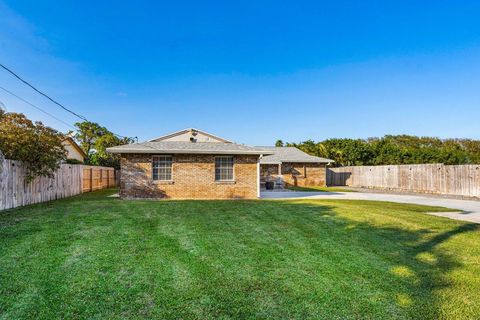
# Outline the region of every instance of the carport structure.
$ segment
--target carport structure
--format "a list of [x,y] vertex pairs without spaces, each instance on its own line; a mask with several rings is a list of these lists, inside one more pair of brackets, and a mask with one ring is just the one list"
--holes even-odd
[[264,156],[260,158],[260,178],[261,186],[264,187],[265,183],[273,180],[275,188],[283,188],[287,186],[326,186],[326,168],[333,160],[310,155],[294,147],[262,147],[262,149],[271,150],[273,154]]

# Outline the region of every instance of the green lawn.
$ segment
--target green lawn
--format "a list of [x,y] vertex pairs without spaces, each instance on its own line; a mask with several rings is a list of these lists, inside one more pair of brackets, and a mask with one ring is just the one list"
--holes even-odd
[[311,186],[307,187],[295,186],[287,186],[286,188],[291,190],[298,191],[323,192],[357,192],[356,190],[348,189],[340,187],[329,187]]
[[0,213],[0,318],[4,319],[155,318],[246,318],[403,319],[480,318],[480,226],[422,214],[426,211],[440,211],[446,209],[401,204],[342,200],[244,201],[126,201],[105,197],[114,191],[108,190]]

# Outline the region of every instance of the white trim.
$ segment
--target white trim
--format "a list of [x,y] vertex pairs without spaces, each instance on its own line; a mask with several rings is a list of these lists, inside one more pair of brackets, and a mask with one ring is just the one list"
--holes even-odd
[[260,188],[260,160],[262,157],[262,155],[260,155],[257,162],[257,198],[259,198],[261,197]]

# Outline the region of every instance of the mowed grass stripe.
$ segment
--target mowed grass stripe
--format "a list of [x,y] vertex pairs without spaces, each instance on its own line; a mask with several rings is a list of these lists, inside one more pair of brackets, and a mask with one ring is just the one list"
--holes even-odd
[[2,247],[0,254],[0,317],[6,318],[195,318],[199,319],[234,318],[327,318],[331,319],[388,318],[406,319],[475,318],[480,315],[480,305],[477,296],[480,291],[480,229],[477,225],[428,215],[423,213],[449,209],[383,202],[344,200],[237,201],[125,201],[106,197],[115,191],[106,190],[48,203],[5,211],[0,214],[0,236]]

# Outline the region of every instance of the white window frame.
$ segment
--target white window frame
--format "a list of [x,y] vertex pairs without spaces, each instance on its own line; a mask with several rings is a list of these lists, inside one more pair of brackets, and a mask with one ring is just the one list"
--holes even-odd
[[[214,159],[215,163],[214,164],[214,180],[217,182],[231,182],[235,181],[235,157],[233,156],[225,155],[223,156],[216,156]],[[221,159],[221,158],[225,159],[226,158],[232,159],[232,178],[230,179],[217,179],[217,159]]]
[[[173,181],[173,156],[171,155],[153,155],[152,158],[152,180],[155,182],[169,182]],[[155,177],[154,173],[156,168],[155,169],[154,163],[155,165],[155,159],[158,158],[169,158],[171,159],[170,164],[170,179],[159,179],[159,174],[156,180],[154,177]]]

